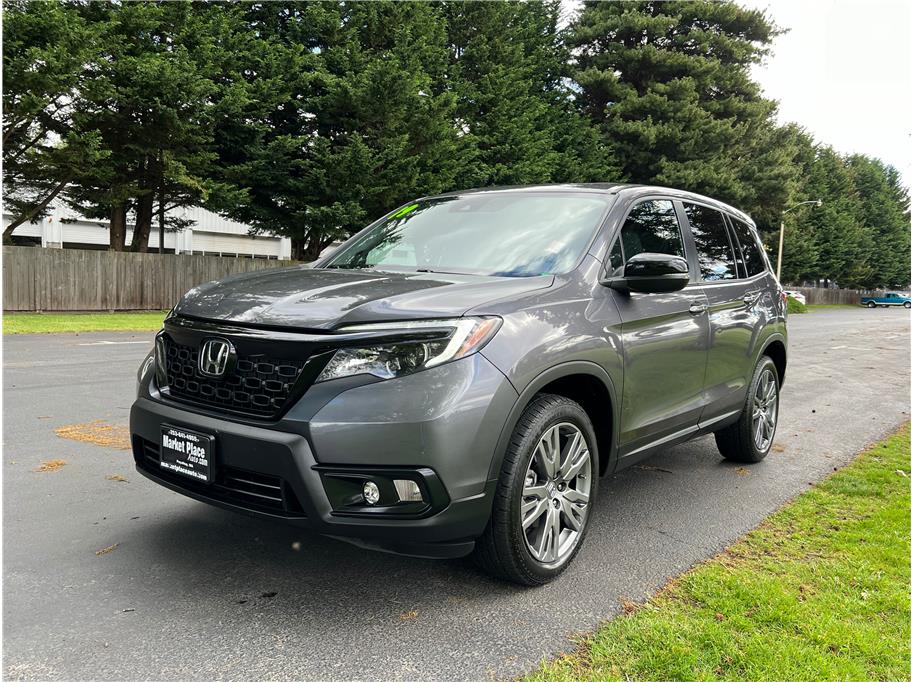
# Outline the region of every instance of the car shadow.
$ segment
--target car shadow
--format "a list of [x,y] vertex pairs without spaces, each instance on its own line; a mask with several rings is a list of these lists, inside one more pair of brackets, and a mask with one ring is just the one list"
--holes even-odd
[[141,567],[145,558],[156,568],[147,574],[147,587],[162,595],[251,609],[282,608],[299,615],[306,613],[314,617],[330,617],[333,622],[410,620],[418,611],[424,615],[486,594],[485,599],[500,595],[507,598],[524,588],[486,577],[468,559],[436,560],[406,557],[365,549],[292,526],[244,516],[200,504],[181,508],[180,513],[148,521],[142,532],[130,542]]
[[[576,585],[589,585],[608,562],[621,574],[634,569],[639,552],[651,546],[670,543],[688,545],[688,555],[699,550],[681,529],[670,523],[682,498],[698,500],[700,496],[689,483],[682,485],[692,464],[705,475],[729,464],[707,458],[705,449],[697,444],[673,448],[622,472],[600,479],[599,499],[592,512],[588,542],[560,580],[542,588],[532,590],[489,577],[476,568],[470,559],[436,560],[405,557],[362,548],[294,526],[246,516],[189,501],[168,509],[166,513],[144,518],[142,529],[137,528],[130,543],[134,558],[122,569],[138,571],[145,576],[147,588],[158,598],[178,600],[207,612],[213,607],[244,609],[269,610],[276,619],[286,615],[299,620],[322,619],[323,625],[399,623],[420,615],[444,617],[484,600],[485,610],[510,609],[522,592],[524,603],[546,604],[555,594]],[[631,527],[639,530],[635,539],[624,535]]]

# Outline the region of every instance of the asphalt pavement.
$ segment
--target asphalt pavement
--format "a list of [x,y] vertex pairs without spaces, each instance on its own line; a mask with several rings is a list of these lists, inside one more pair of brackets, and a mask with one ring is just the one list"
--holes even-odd
[[[759,465],[743,467],[722,461],[710,436],[670,449],[633,468],[603,480],[586,544],[562,578],[542,588],[524,589],[486,578],[467,561],[434,562],[365,551],[341,542],[209,507],[157,486],[135,473],[128,450],[59,438],[54,429],[91,421],[101,440],[127,424],[137,367],[152,341],[149,333],[12,336],[3,337],[3,668],[6,679],[448,679],[504,678],[530,670],[543,658],[574,648],[569,636],[592,629],[621,610],[621,599],[642,600],[693,564],[716,554],[778,507],[910,417],[910,314],[902,309],[830,309],[792,317],[790,355],[775,450]],[[42,461],[65,460],[57,470],[39,472]]]

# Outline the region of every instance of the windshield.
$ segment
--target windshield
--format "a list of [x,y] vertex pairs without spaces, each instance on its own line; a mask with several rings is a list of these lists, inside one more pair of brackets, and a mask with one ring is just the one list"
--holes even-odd
[[605,195],[556,193],[502,192],[430,199],[411,203],[397,210],[365,232],[354,242],[331,257],[324,268],[401,268],[422,271],[509,276],[530,276],[565,273],[577,265],[609,207],[609,198]]

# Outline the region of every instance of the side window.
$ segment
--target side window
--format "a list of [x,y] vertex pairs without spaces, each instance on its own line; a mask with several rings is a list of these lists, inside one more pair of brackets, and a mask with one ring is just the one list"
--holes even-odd
[[648,200],[635,206],[628,216],[621,230],[621,239],[625,260],[643,252],[671,254],[684,257],[685,253],[680,228],[672,201],[668,200]]
[[623,273],[624,258],[620,239],[616,239],[610,251],[608,261],[608,267],[613,277],[621,276]]
[[744,262],[748,278],[757,275],[766,270],[766,263],[760,246],[757,241],[751,228],[745,223],[737,219],[731,219],[731,223],[743,254]]
[[736,269],[733,250],[730,242],[723,215],[719,211],[697,204],[684,203],[684,208],[691,226],[691,230],[696,246],[700,270],[704,281],[716,281],[736,278]]

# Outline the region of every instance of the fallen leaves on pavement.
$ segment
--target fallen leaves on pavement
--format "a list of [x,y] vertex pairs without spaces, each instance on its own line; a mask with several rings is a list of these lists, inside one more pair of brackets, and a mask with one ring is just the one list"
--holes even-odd
[[42,462],[40,467],[34,470],[36,472],[49,472],[56,471],[67,464],[66,460],[58,459]]
[[100,419],[89,422],[64,426],[54,430],[58,437],[125,450],[131,450],[129,430],[127,426],[109,424]]
[[418,617],[418,610],[410,610],[399,615],[400,621],[407,621],[412,620]]
[[620,599],[620,604],[624,613],[628,615],[634,612],[639,608],[639,604],[633,601],[626,598],[625,596]]
[[97,556],[101,556],[109,553],[115,550],[119,545],[119,543],[115,543],[112,545],[96,551],[95,554]]
[[115,475],[110,475],[106,476],[106,480],[114,481],[119,482],[130,482],[126,478],[118,474],[113,474]]

